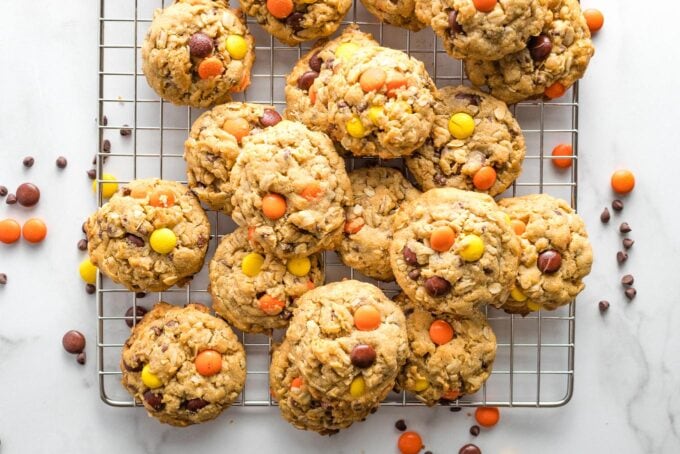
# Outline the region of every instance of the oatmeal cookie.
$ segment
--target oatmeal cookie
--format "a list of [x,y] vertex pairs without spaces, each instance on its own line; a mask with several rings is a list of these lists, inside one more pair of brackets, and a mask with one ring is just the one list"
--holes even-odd
[[415,13],[416,0],[360,0],[368,11],[382,22],[398,27],[404,28],[416,32],[426,27],[428,24],[419,20]]

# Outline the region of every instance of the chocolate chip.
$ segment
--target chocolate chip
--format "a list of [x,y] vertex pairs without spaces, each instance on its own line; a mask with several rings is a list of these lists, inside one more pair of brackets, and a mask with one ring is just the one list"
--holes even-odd
[[[127,309],[125,315],[126,319],[125,322],[128,327],[132,328],[135,324],[139,324],[145,314],[148,312],[147,309],[141,306],[137,306],[133,307],[132,306]],[[135,316],[133,320],[133,312]]]
[[152,408],[156,411],[160,411],[164,406],[162,396],[161,394],[157,394],[150,390],[147,390],[143,395],[145,402]]
[[139,237],[129,233],[125,234],[125,238],[128,242],[134,246],[138,247],[142,247],[146,244],[145,243],[143,239]]
[[537,265],[540,271],[547,274],[553,273],[559,270],[562,260],[561,254],[554,250],[548,250],[541,253],[538,258]]
[[7,275],[4,273],[0,273],[0,285],[6,285],[8,281]]
[[282,119],[281,115],[277,111],[273,109],[265,109],[263,114],[259,121],[262,126],[267,127],[273,126],[279,123]]
[[102,151],[106,153],[110,152],[111,150],[111,144],[110,140],[106,139],[105,139],[102,144]]
[[407,426],[404,420],[403,419],[399,419],[401,420],[396,421],[395,426],[396,429],[403,432],[404,431],[407,429]]
[[426,453],[423,454],[433,454],[432,451],[428,451],[430,450],[424,452]]
[[376,359],[376,351],[372,346],[364,344],[360,344],[355,346],[352,350],[350,354],[350,358],[351,362],[355,367],[362,368],[367,368],[373,365]]
[[76,354],[81,352],[85,349],[86,341],[84,335],[78,331],[74,330],[70,330],[64,334],[62,340],[62,344],[65,350],[69,353]]
[[446,177],[440,173],[436,173],[433,177],[433,179],[434,183],[438,186],[445,186],[447,181]]
[[196,398],[194,399],[188,400],[186,403],[186,409],[191,412],[196,412],[205,407],[210,403],[201,398]]
[[451,288],[451,284],[446,280],[438,276],[434,276],[427,279],[424,284],[426,290],[429,295],[435,297],[443,296],[449,292]]
[[86,284],[85,291],[86,289],[86,293],[91,295],[95,293],[96,292],[96,288],[95,285],[91,284]]
[[458,412],[462,411],[462,407],[457,406],[453,406],[448,409],[452,412]]
[[626,274],[628,275],[624,275],[621,279],[621,284],[625,286],[628,286],[633,285],[634,281],[634,276],[630,274]]
[[136,298],[144,298],[146,297],[146,293],[142,292],[138,292],[136,293],[135,294]]
[[23,183],[17,188],[16,193],[17,200],[19,204],[25,207],[30,207],[35,206],[38,202],[40,198],[40,191],[37,186],[31,183]]
[[600,216],[600,218],[601,222],[606,223],[608,223],[611,218],[611,216],[609,210],[605,207],[603,211]]
[[67,164],[67,160],[65,157],[61,156],[59,156],[56,161],[56,166],[61,169],[62,169],[66,168]]
[[609,301],[603,300],[599,302],[598,305],[600,312],[605,312],[609,309],[610,305]]
[[321,67],[323,62],[319,55],[319,52],[317,52],[311,56],[309,62],[309,66],[312,70],[316,72],[320,72],[321,71]]
[[142,363],[138,363],[137,366],[132,366],[124,362],[123,365],[126,370],[130,372],[139,372],[143,369],[143,365]]
[[458,12],[455,10],[451,10],[453,11],[450,11],[448,16],[449,28],[452,34],[462,33],[463,29],[461,25],[457,22],[457,18]]
[[212,53],[213,49],[213,41],[210,37],[203,33],[198,32],[191,36],[188,43],[191,57],[203,58],[206,57]]
[[13,194],[8,194],[6,200],[6,204],[11,205],[13,205],[17,203],[17,197]]
[[88,242],[86,239],[82,239],[78,241],[77,246],[79,250],[83,251],[87,250],[88,246]]
[[23,158],[23,165],[28,168],[32,167],[34,165],[35,161],[36,160],[32,157],[30,156]]
[[618,263],[622,263],[626,261],[628,259],[628,255],[627,253],[623,251],[619,251],[618,253],[617,251],[617,261]]
[[619,229],[621,233],[628,233],[632,231],[632,229],[627,222],[623,222],[620,226]]
[[301,21],[302,22],[304,18],[304,14],[300,12],[294,12],[288,16],[285,20],[285,24],[291,28],[296,32],[302,29]]
[[86,234],[87,234],[87,221],[86,221],[82,223],[81,228],[82,232]]
[[631,287],[629,287],[624,292],[626,297],[630,300],[631,300],[635,298],[637,293],[635,288]]
[[95,169],[91,169],[87,171],[87,175],[90,180],[94,180],[96,177],[96,171]]
[[77,354],[76,360],[79,364],[84,365],[86,362],[86,352],[82,352]]
[[474,425],[472,426],[471,426],[469,431],[471,435],[476,436],[478,436],[480,433],[480,428],[478,425]]
[[460,448],[459,453],[460,454],[481,454],[481,452],[480,448],[473,444],[467,444]]
[[123,125],[123,129],[122,127],[119,132],[121,136],[126,137],[126,136],[130,136],[132,133],[132,129],[127,126],[129,125]]
[[623,242],[623,246],[625,249],[629,249],[634,245],[635,241],[629,238],[624,238],[622,244]]
[[421,274],[421,273],[420,269],[414,269],[408,272],[408,277],[413,280],[418,280]]
[[539,62],[545,60],[552,51],[552,44],[550,39],[547,35],[541,34],[530,39],[528,44],[528,48],[530,52],[531,58],[535,61]]
[[7,187],[0,185],[0,197],[4,197],[8,194],[8,190]]
[[456,94],[455,99],[463,100],[467,100],[469,104],[476,106],[479,106],[481,103],[481,98],[479,95],[467,93],[460,93]]
[[101,122],[103,126],[107,126],[108,124],[108,119],[106,115],[105,114],[102,118],[102,122]]
[[616,211],[622,211],[624,207],[624,205],[622,201],[618,199],[615,199],[612,203],[612,208]]
[[314,81],[319,75],[319,73],[315,71],[307,71],[300,76],[297,83],[298,87],[302,90],[308,90],[312,85]]
[[413,266],[418,266],[417,256],[415,252],[409,248],[410,247],[405,246],[402,252],[404,260],[408,265]]

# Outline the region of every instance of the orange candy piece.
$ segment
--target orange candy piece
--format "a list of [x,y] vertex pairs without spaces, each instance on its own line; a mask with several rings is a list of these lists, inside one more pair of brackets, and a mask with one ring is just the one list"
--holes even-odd
[[21,228],[17,221],[10,219],[6,219],[0,222],[0,241],[6,244],[10,244],[18,241],[21,236]]
[[130,196],[136,199],[141,199],[146,198],[147,194],[147,190],[144,188],[136,187],[131,190]]
[[172,191],[168,190],[158,190],[151,194],[149,201],[149,205],[156,207],[168,208],[174,206],[175,202],[175,197]]
[[557,82],[546,88],[544,93],[547,98],[552,99],[556,99],[562,97],[566,92],[566,87],[559,82]]
[[198,373],[204,376],[211,376],[220,372],[222,368],[222,355],[218,352],[214,350],[204,350],[197,355],[194,362]]
[[387,96],[391,98],[396,97],[396,92],[398,89],[407,85],[407,80],[403,76],[399,75],[394,75],[386,84]]
[[493,10],[497,3],[497,0],[473,0],[474,5],[477,10],[483,12],[489,12]]
[[198,68],[198,74],[201,79],[206,79],[216,77],[222,74],[224,70],[224,67],[222,63],[218,58],[214,57],[204,59],[199,65]]
[[381,323],[381,315],[377,308],[371,305],[364,305],[357,308],[354,313],[354,324],[357,329],[361,331],[371,331],[377,329]]
[[488,190],[495,184],[497,176],[496,172],[493,167],[489,166],[484,166],[477,171],[473,177],[473,183],[475,187],[479,190]]
[[318,198],[322,192],[322,189],[318,182],[313,182],[304,187],[300,193],[300,195],[309,201],[312,201]]
[[265,294],[259,300],[259,307],[265,314],[270,315],[277,315],[282,312],[285,307],[285,303],[269,295]]
[[[573,149],[571,145],[567,144],[557,144],[553,149],[551,154],[553,158],[552,161],[553,165],[558,168],[565,169],[571,167],[574,161],[570,158],[573,156]],[[554,157],[563,157],[562,159]]]
[[247,237],[249,241],[252,241],[254,237],[256,229],[255,227],[251,226],[249,227],[248,228],[248,232]]
[[293,0],[266,0],[266,7],[269,12],[273,16],[278,19],[284,19],[292,13],[294,9]]
[[522,235],[526,230],[526,226],[524,222],[520,220],[512,220],[511,222],[511,226],[516,234],[518,235]]
[[47,226],[42,220],[35,218],[27,220],[22,229],[23,236],[25,240],[31,243],[38,243],[44,240],[47,234]]
[[357,233],[362,229],[365,224],[364,218],[355,218],[350,221],[346,221],[344,227],[344,232],[348,234],[353,234]]
[[238,117],[236,118],[228,119],[223,123],[222,129],[234,136],[237,140],[239,144],[245,136],[249,135],[251,129],[248,121],[243,118]]
[[304,382],[303,381],[302,377],[295,377],[291,382],[290,388],[301,388]]
[[447,226],[437,227],[431,234],[430,237],[430,245],[433,250],[440,252],[446,252],[451,248],[455,241],[456,236],[454,230]]
[[595,33],[599,31],[603,27],[604,21],[604,17],[602,12],[596,9],[588,9],[584,11],[583,10],[583,14],[589,29],[591,33]]
[[423,447],[422,439],[418,433],[411,431],[407,431],[400,436],[398,440],[398,448],[401,454],[418,454]]
[[385,71],[380,68],[369,68],[361,74],[359,82],[361,87],[364,92],[376,91],[380,89],[385,83],[387,75],[386,75]]
[[634,189],[635,185],[635,178],[632,172],[623,168],[622,170],[618,170],[612,174],[611,179],[611,185],[614,191],[621,194],[626,194],[630,192]]
[[287,208],[287,204],[285,198],[279,194],[273,193],[269,193],[262,198],[262,209],[263,213],[268,219],[272,220],[276,220],[284,216]]
[[496,425],[500,418],[499,408],[495,407],[478,407],[475,412],[475,418],[479,425],[486,427],[492,427]]
[[435,344],[439,345],[443,345],[447,343],[453,339],[454,333],[453,327],[447,322],[443,320],[436,320],[429,326],[429,334],[430,338]]
[[450,390],[448,391],[442,395],[442,399],[443,398],[447,400],[455,400],[460,396],[460,392],[457,390]]
[[310,103],[313,105],[316,103],[316,91],[317,91],[315,86],[311,86],[313,87],[310,87],[309,92]]
[[315,286],[314,282],[310,281],[309,280],[306,284],[308,290],[312,290],[316,287]]

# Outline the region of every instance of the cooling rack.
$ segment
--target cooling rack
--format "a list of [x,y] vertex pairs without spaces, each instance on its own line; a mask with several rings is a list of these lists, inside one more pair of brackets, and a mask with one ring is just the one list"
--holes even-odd
[[[167,6],[172,0],[100,0],[98,125],[97,182],[101,188],[103,172],[112,173],[121,184],[137,178],[157,177],[185,182],[185,166],[182,158],[183,144],[192,123],[203,110],[175,106],[162,100],[149,88],[141,71],[141,45],[156,8]],[[498,340],[497,358],[490,378],[480,392],[449,403],[456,406],[556,407],[566,404],[572,396],[574,383],[575,307],[574,303],[552,312],[538,312],[524,317],[509,315],[491,308],[486,312]],[[536,101],[520,103],[512,109],[522,128],[527,142],[527,153],[522,174],[505,196],[544,192],[568,200],[576,209],[577,195],[578,88],[577,84],[562,98],[550,102]],[[97,282],[97,372],[101,399],[108,405],[119,407],[138,406],[120,384],[119,358],[122,346],[131,331],[125,321],[135,321],[125,315],[127,308],[142,306],[148,309],[156,302],[165,301],[179,305],[192,301],[209,303],[207,264],[189,286],[147,295],[132,293],[99,276]],[[441,43],[430,29],[415,33],[381,24],[356,1],[344,23],[356,22],[363,31],[371,32],[383,45],[402,50],[423,61],[438,87],[467,83],[462,62],[451,59],[443,50]],[[235,99],[271,104],[283,111],[285,78],[297,59],[310,47],[312,43],[292,48],[275,41],[252,20],[247,21],[256,41],[256,62],[253,69],[251,88]],[[272,340],[266,336],[239,333],[247,353],[247,376],[245,388],[236,405],[247,406],[276,406],[269,393],[268,378],[269,354]],[[325,255],[326,281],[330,282],[347,277],[374,283],[390,296],[397,293],[397,286],[371,280],[342,265],[334,253],[328,251]],[[229,217],[208,211],[212,229],[208,259],[212,256],[220,238],[235,227]],[[574,164],[569,170],[557,171],[551,163],[550,151],[557,143],[570,143],[574,150]],[[423,404],[407,393],[392,393],[382,405],[410,406]],[[347,164],[352,167],[365,165],[371,159],[352,159]],[[392,160],[382,164],[404,169],[401,160]],[[130,130],[130,134],[121,136],[120,129]],[[110,150],[105,152],[102,147],[106,140]],[[282,334],[275,333],[274,341]]]

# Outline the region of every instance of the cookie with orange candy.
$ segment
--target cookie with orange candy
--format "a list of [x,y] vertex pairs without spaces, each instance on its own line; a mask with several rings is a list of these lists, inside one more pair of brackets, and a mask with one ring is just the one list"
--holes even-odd
[[490,376],[496,353],[496,337],[482,313],[474,313],[467,317],[458,317],[444,314],[436,315],[418,308],[402,293],[393,299],[405,310],[410,350],[410,356],[398,379],[398,388],[412,393],[428,405],[434,405],[441,400],[452,401],[464,395],[472,394],[478,391]]
[[120,364],[123,385],[134,398],[143,404],[149,415],[164,423],[176,426],[185,426],[211,420],[236,401],[244,386],[246,375],[246,359],[244,349],[237,337],[225,321],[210,314],[209,309],[201,304],[190,304],[182,308],[162,302],[155,305],[133,329],[123,348]]
[[436,96],[435,112],[436,116],[430,139],[419,149],[406,159],[406,165],[420,186],[425,190],[440,187],[448,187],[485,192],[492,196],[502,193],[516,180],[522,169],[522,164],[526,151],[525,141],[520,126],[504,102],[473,88],[464,86],[448,86],[439,90]]
[[230,93],[245,90],[250,83],[250,73],[255,57],[254,41],[246,26],[244,18],[240,10],[229,9],[229,2],[224,0],[182,0],[156,11],[142,46],[142,69],[149,84],[159,96],[175,104],[196,107],[209,107],[230,101]]

